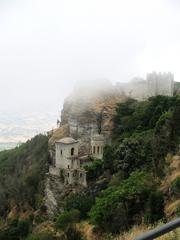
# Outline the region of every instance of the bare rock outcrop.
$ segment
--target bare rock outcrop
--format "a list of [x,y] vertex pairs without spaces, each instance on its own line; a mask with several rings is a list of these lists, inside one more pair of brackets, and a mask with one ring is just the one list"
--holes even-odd
[[115,113],[116,107],[118,103],[123,102],[127,99],[127,97],[114,88],[107,82],[104,86],[93,91],[92,86],[88,88],[76,88],[70,96],[65,100],[61,114],[61,122],[60,127],[54,130],[49,142],[52,147],[55,141],[56,140],[65,137],[70,136],[74,138],[79,140],[79,145],[80,153],[84,154],[88,154],[90,151],[90,141],[93,134],[101,133],[104,137],[108,143],[111,139],[111,135],[113,127],[113,122],[112,120]]
[[83,190],[84,188],[83,186],[77,185],[64,185],[64,184],[60,176],[50,175],[52,174],[47,174],[46,178],[45,189],[45,197],[44,201],[47,211],[48,216],[53,218],[55,216],[63,211],[63,207],[64,199],[72,193],[77,193]]

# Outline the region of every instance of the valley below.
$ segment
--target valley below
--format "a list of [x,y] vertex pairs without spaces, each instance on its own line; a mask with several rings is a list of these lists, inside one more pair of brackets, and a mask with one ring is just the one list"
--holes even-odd
[[46,133],[46,132],[51,130],[56,127],[56,119],[57,117],[55,113],[43,114],[45,113],[4,113],[6,112],[0,114],[0,151],[14,148],[14,147],[18,146],[34,136],[41,133]]

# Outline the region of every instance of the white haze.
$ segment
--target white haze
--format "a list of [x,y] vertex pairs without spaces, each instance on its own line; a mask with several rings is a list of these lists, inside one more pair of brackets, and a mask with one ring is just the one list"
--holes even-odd
[[76,81],[89,81],[104,78],[110,79],[114,83],[118,81],[127,81],[136,76],[145,77],[145,74],[154,70],[159,71],[173,71],[176,81],[180,81],[180,4],[178,0],[66,0],[0,0],[0,116],[8,114],[33,114],[54,114],[54,120],[56,120],[62,106],[63,100],[72,90],[73,86]]

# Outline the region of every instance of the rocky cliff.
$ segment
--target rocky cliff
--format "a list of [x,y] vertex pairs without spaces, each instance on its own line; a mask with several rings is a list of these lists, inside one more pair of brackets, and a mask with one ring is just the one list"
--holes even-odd
[[49,142],[53,152],[53,145],[56,140],[65,137],[70,136],[74,138],[79,140],[80,146],[80,153],[85,154],[83,153],[89,154],[89,149],[90,139],[93,134],[99,133],[103,134],[107,142],[109,142],[113,126],[113,122],[112,119],[114,115],[117,103],[125,101],[127,98],[117,90],[108,82],[103,82],[93,90],[93,85],[83,86],[77,86],[69,97],[65,99],[65,100],[61,114],[61,119],[60,126],[54,130],[51,138]]
[[[53,163],[55,160],[55,152],[54,145],[55,141],[61,139],[61,138],[70,136],[79,141],[79,153],[85,155],[90,153],[91,146],[90,148],[91,137],[95,134],[100,133],[105,137],[106,142],[111,142],[111,135],[113,127],[113,122],[112,120],[115,113],[117,103],[125,101],[127,97],[123,95],[117,90],[107,81],[103,81],[100,85],[95,84],[96,89],[93,88],[94,84],[85,85],[81,85],[75,86],[74,90],[69,97],[65,99],[62,111],[61,112],[61,120],[58,128],[53,131],[52,136],[49,141],[49,144],[52,161]],[[47,208],[49,216],[53,216],[57,212],[61,212],[61,203],[63,202],[63,198],[68,195],[72,192],[77,192],[83,189],[79,186],[74,187],[70,186],[64,186],[61,182],[60,177],[51,176],[50,174],[47,174],[46,182],[45,186],[45,204]],[[101,183],[99,188],[102,188]]]
[[[118,84],[115,86],[111,84],[108,80],[103,79],[98,81],[81,83],[76,84],[73,91],[70,96],[65,99],[62,111],[61,112],[61,117],[60,126],[54,130],[51,138],[49,142],[51,147],[51,148],[56,140],[65,137],[70,136],[74,138],[79,140],[80,146],[80,151],[83,153],[88,153],[89,149],[89,144],[91,136],[94,134],[100,133],[104,135],[106,141],[111,141],[111,134],[113,126],[113,122],[112,119],[115,112],[116,107],[117,103],[123,102],[129,97],[133,97],[136,99],[144,99],[143,95],[144,96],[146,88],[142,84],[142,79],[134,81],[132,86],[132,82]],[[154,73],[149,75],[155,74],[158,82],[158,77],[162,77],[165,84],[167,79],[164,77],[169,75],[157,74]],[[174,94],[178,93],[180,88],[179,83],[175,83]],[[141,97],[136,96],[136,94],[132,95],[132,88],[134,92],[137,89]],[[131,89],[125,92],[124,86],[131,86]],[[154,91],[158,93],[152,95],[162,94],[162,91]],[[130,91],[131,94],[127,93]]]

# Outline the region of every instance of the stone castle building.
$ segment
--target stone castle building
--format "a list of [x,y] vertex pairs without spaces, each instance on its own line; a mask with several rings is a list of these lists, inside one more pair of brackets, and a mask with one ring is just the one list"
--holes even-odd
[[155,72],[147,74],[147,85],[148,91],[147,95],[152,96],[162,95],[167,96],[173,96],[174,86],[174,78],[173,74],[169,72],[170,73],[158,73]]
[[86,173],[84,166],[91,163],[90,158],[90,156],[97,159],[102,159],[103,156],[104,138],[102,135],[96,135],[92,136],[91,140],[90,153],[89,155],[80,155],[79,152],[79,141],[74,139],[70,137],[66,137],[59,140],[55,142],[55,159],[54,163],[50,166],[49,171],[50,174],[53,175],[61,176],[63,179],[65,185],[68,184],[73,184],[71,185],[77,184],[81,185],[85,187],[87,186]]
[[[112,106],[107,105],[101,112],[93,106],[96,97],[93,95],[92,99],[86,97],[86,93],[91,92],[88,87],[84,93],[85,95],[83,99],[77,97],[75,93],[75,99],[71,98],[66,101],[63,108],[61,116],[61,125],[58,121],[59,129],[64,133],[59,136],[71,136],[58,139],[57,137],[53,143],[53,147],[50,152],[51,153],[52,165],[50,166],[49,173],[53,175],[60,176],[64,179],[64,184],[79,184],[87,187],[86,172],[84,169],[84,165],[90,164],[90,156],[97,159],[102,159],[104,144],[109,143],[111,128],[111,119],[113,115],[113,111],[109,111],[109,109],[113,109],[116,104]],[[107,95],[124,96],[134,98],[138,100],[144,100],[150,97],[158,95],[172,96],[174,88],[174,76],[170,73],[158,73],[154,72],[147,74],[146,80],[140,78],[136,78],[127,83],[118,83],[116,87],[107,85],[109,86],[104,89],[103,87],[103,93],[99,93],[97,97],[104,96],[102,99],[107,99]],[[68,128],[65,132],[66,126],[68,126]]]
[[173,96],[174,86],[174,78],[173,74],[169,72],[167,73],[158,73],[155,72],[147,74],[146,80],[145,80],[141,78],[135,78],[130,81],[131,82],[125,83],[117,83],[116,85],[117,89],[125,95],[132,98],[139,100],[144,100],[150,97],[160,95],[169,96]]
[[49,168],[49,173],[47,173],[45,192],[45,203],[47,207],[48,214],[53,216],[63,208],[61,201],[68,192],[73,192],[87,186],[87,173],[85,170],[84,166],[91,164],[91,156],[98,159],[102,159],[103,156],[104,144],[111,144],[111,135],[113,127],[113,118],[115,109],[117,104],[125,101],[130,97],[139,100],[144,100],[151,96],[162,95],[173,96],[174,83],[173,76],[171,73],[160,74],[162,73],[152,73],[147,75],[146,80],[137,77],[128,83],[119,83],[115,86],[111,84],[107,84],[101,83],[95,91],[96,86],[96,82],[90,86],[76,89],[75,93],[70,96],[65,100],[61,114],[61,120],[57,121],[58,128],[52,131],[52,135],[49,141],[49,150],[52,163]]

